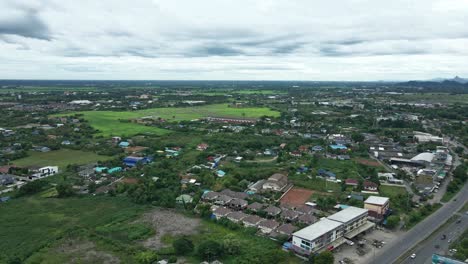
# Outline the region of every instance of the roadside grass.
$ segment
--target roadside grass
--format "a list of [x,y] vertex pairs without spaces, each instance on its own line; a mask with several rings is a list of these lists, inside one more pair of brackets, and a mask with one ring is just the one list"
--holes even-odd
[[458,192],[448,192],[446,191],[441,199],[441,202],[448,202],[456,195],[457,195]]
[[389,197],[390,198],[395,197],[399,195],[406,195],[407,193],[405,187],[382,185],[380,185],[379,190],[380,194],[383,196]]
[[436,204],[430,205],[425,205],[422,207],[412,211],[406,216],[405,215],[406,222],[405,227],[408,231],[410,229],[439,209],[443,205],[439,203]]
[[461,261],[466,261],[464,260],[468,259],[468,230],[467,228],[459,238],[454,242],[453,243],[450,248],[452,249],[456,249],[458,251],[452,256],[456,259],[457,259]]
[[148,116],[159,117],[168,121],[168,122],[185,121],[202,118],[210,116],[220,117],[243,118],[258,118],[262,116],[279,116],[279,112],[270,109],[265,107],[252,107],[238,108],[230,107],[226,104],[209,105],[190,107],[178,107],[156,108],[133,111],[91,111],[75,112],[64,114],[59,114],[54,116],[67,116],[77,114],[82,114],[84,119],[88,121],[91,126],[99,131],[98,135],[107,136],[130,136],[138,134],[144,134],[163,135],[171,132],[161,128],[132,123],[128,120]]
[[12,161],[12,163],[18,166],[59,166],[60,171],[64,169],[69,165],[74,164],[81,165],[92,162],[99,161],[103,161],[111,159],[113,157],[99,155],[92,152],[88,152],[77,150],[63,149],[46,152],[29,151],[27,157]]
[[[131,225],[130,220],[134,219],[147,209],[147,206],[137,205],[124,197],[92,196],[68,198],[67,199],[43,198],[39,196],[12,199],[0,207],[0,247],[2,251],[0,255],[0,263],[15,256],[23,261],[34,255],[43,255],[51,254],[48,249],[60,242],[61,239],[71,236],[85,236],[111,248],[121,244],[127,244],[131,241],[145,235],[148,230],[144,227]],[[112,234],[109,230],[114,231],[119,236]],[[125,255],[129,252],[120,252]]]

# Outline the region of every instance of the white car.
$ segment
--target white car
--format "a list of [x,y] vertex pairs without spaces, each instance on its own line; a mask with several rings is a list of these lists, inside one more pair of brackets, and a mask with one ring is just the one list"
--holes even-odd
[[415,259],[416,255],[414,252],[410,257],[412,258],[410,259]]

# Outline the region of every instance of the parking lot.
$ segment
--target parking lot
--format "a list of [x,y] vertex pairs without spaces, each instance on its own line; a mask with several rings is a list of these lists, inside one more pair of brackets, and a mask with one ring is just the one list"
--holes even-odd
[[334,251],[335,259],[335,263],[339,264],[341,260],[341,263],[353,264],[357,264],[372,263],[373,258],[379,251],[384,250],[386,245],[393,239],[399,236],[400,232],[393,232],[377,229],[368,232],[367,234],[358,236],[353,239],[354,245],[343,244],[338,248]]

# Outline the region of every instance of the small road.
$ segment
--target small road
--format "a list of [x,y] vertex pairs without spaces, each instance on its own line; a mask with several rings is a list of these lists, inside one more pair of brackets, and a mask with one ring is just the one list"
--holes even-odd
[[468,199],[468,182],[449,203],[448,202],[439,209],[400,237],[389,243],[385,250],[385,251],[377,253],[374,263],[385,264],[394,263],[399,257],[403,255],[409,250],[429,236],[443,224],[452,216],[456,214],[463,206]]
[[[461,216],[457,215],[456,219],[452,222],[441,229],[437,231],[433,234],[426,240],[418,245],[411,253],[415,253],[416,257],[412,260],[409,256],[400,263],[405,264],[432,264],[432,254],[434,253],[442,255],[449,255],[449,251],[451,243],[457,239],[468,227],[468,215],[462,212]],[[444,234],[446,237],[442,238]],[[458,224],[458,220],[460,221]]]

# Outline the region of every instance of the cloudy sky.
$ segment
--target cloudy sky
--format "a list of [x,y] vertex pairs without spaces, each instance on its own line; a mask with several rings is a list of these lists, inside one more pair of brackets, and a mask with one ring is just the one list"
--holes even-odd
[[468,0],[462,0],[273,0],[160,0],[0,0],[0,79],[174,79],[231,80],[235,79],[254,80],[393,80],[426,79],[458,75],[468,77]]

